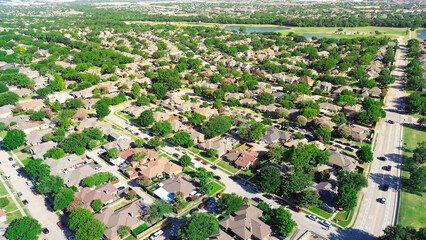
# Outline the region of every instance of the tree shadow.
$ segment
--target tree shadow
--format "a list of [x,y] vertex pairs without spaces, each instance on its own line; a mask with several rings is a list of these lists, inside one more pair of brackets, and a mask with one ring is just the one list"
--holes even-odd
[[337,228],[336,233],[329,233],[327,237],[331,240],[345,240],[349,239],[354,240],[371,240],[376,239],[376,237],[369,233],[359,229],[355,229],[352,228],[348,229],[338,229]]

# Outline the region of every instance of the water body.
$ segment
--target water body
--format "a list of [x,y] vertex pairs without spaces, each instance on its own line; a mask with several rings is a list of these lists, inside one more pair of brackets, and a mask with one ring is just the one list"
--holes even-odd
[[[286,30],[290,28],[280,27],[254,27],[246,26],[247,32],[247,33],[258,32],[276,32],[274,31]],[[223,28],[227,30],[231,30],[239,31],[240,27],[241,26],[230,26]]]
[[423,40],[425,40],[426,38],[426,30],[417,30],[416,32],[418,39]]
[[305,36],[307,38],[317,37],[318,39],[325,38],[332,38],[341,39],[338,37],[334,37],[326,36],[318,34],[313,34],[305,33],[301,33],[303,34],[299,34],[297,35]]

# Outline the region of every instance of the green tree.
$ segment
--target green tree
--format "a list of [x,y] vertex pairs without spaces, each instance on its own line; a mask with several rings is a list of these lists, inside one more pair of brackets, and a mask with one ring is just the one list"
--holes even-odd
[[339,127],[338,130],[339,137],[340,136],[344,138],[348,138],[350,136],[351,132],[350,128],[346,126],[342,126],[344,127]]
[[343,112],[340,112],[336,114],[332,117],[331,121],[337,124],[338,125],[342,124],[347,122],[345,115]]
[[417,113],[424,114],[426,111],[426,93],[424,92],[415,92],[407,96],[405,101],[406,103],[406,111],[409,113]]
[[110,114],[110,110],[108,105],[106,103],[102,102],[103,103],[96,104],[95,107],[98,119],[102,119]]
[[335,100],[335,103],[340,106],[346,106],[355,105],[357,100],[352,96],[348,95],[344,95],[340,94]]
[[312,206],[317,206],[323,202],[320,199],[320,195],[315,192],[315,191],[308,189],[309,190],[304,190],[299,196],[297,200],[298,200],[298,205],[309,208]]
[[413,158],[414,162],[418,164],[422,164],[426,162],[426,142],[425,141],[418,143],[418,144],[417,148],[413,150]]
[[239,136],[244,139],[250,142],[258,140],[264,135],[266,131],[266,127],[262,123],[254,121],[253,121],[250,123],[240,125],[238,129],[239,131]]
[[46,87],[42,88],[39,88],[36,92],[39,96],[44,98],[45,97],[48,95],[53,93],[53,91],[51,87]]
[[163,87],[165,86],[161,83],[159,82],[152,84],[152,89],[154,93],[157,97],[159,99],[164,99],[164,98],[166,95],[168,91],[166,87]]
[[136,105],[141,106],[147,106],[149,105],[151,101],[150,98],[146,97],[148,96],[143,95],[143,96],[138,97],[136,103]]
[[26,140],[26,134],[21,130],[17,129],[13,129],[13,130],[8,131],[5,137],[4,137],[2,145],[5,149],[10,150],[15,149],[20,146],[24,144]]
[[415,192],[425,192],[426,190],[426,166],[419,167],[415,166],[411,169],[409,181],[407,181],[408,185],[409,183],[410,191]]
[[146,127],[149,126],[155,122],[153,112],[149,110],[146,110],[140,114],[139,119],[140,123],[142,127]]
[[141,87],[138,83],[134,83],[132,84],[131,93],[134,99],[138,98],[140,96],[141,92]]
[[50,175],[50,166],[46,164],[44,164],[42,159],[36,159],[34,160],[30,160],[26,166],[25,167],[26,170],[36,178],[40,179],[40,180]]
[[154,133],[155,135],[164,137],[164,136],[173,132],[172,127],[170,123],[171,122],[165,121],[158,121],[160,122],[155,122],[155,123],[151,129]]
[[188,121],[193,124],[196,125],[201,125],[206,118],[205,116],[195,112],[193,112],[189,118],[188,116]]
[[66,84],[65,83],[63,80],[63,79],[60,75],[56,74],[54,76],[54,80],[52,81],[50,81],[49,85],[52,90],[56,91],[60,91],[64,89],[65,89]]
[[61,108],[62,107],[59,101],[55,101],[51,106],[52,110],[55,111],[59,111]]
[[186,167],[191,165],[191,158],[187,155],[186,154],[184,155],[179,159],[179,163],[182,167]]
[[163,200],[159,199],[156,199],[153,204],[150,205],[147,211],[146,220],[151,223],[158,222],[156,221],[160,220],[166,215],[172,212],[172,207],[168,203]]
[[336,184],[338,188],[341,188],[346,185],[353,187],[356,191],[360,191],[362,187],[366,187],[368,186],[368,182],[364,175],[360,173],[356,172],[340,171],[339,172],[337,178],[337,184]]
[[297,170],[290,174],[287,175],[283,178],[281,186],[281,190],[286,196],[290,196],[295,193],[304,190],[306,187],[311,185],[313,181],[313,177],[311,173],[306,173],[303,171]]
[[413,228],[410,226],[403,226],[399,225],[395,226],[389,225],[384,230],[384,235],[378,237],[378,240],[418,240],[425,239],[425,236],[426,228],[420,228],[418,232]]
[[275,192],[279,189],[281,182],[280,174],[280,170],[277,168],[273,166],[269,166],[264,168],[260,171],[258,182],[258,183],[263,192]]
[[348,185],[345,185],[340,188],[339,188],[336,200],[337,205],[347,211],[352,210],[357,204],[357,191],[352,186]]
[[135,147],[140,148],[144,145],[144,141],[143,140],[138,138],[138,140],[137,138],[134,142]]
[[217,154],[217,149],[212,148],[207,151],[207,155],[210,157],[215,157]]
[[281,205],[279,208],[274,211],[272,219],[273,219],[273,224],[279,234],[286,237],[293,231],[294,227],[296,227],[296,222],[292,219],[291,214],[288,210],[285,210]]
[[96,200],[92,201],[91,206],[95,212],[99,212],[103,205],[102,201],[99,199],[94,199]]
[[172,137],[171,141],[175,144],[187,148],[194,146],[194,141],[191,137],[189,133],[182,131],[177,133]]
[[55,194],[58,193],[58,192],[64,184],[64,180],[59,176],[54,175],[50,175],[50,176],[44,178],[40,180],[39,184],[37,186],[37,190],[42,194],[51,193]]
[[274,103],[275,101],[275,97],[271,94],[267,92],[263,92],[259,94],[258,93],[257,98],[259,103],[263,105],[269,105]]
[[364,144],[356,153],[356,154],[360,163],[369,162],[373,161],[373,153],[371,149],[371,145],[367,144]]
[[151,138],[146,144],[146,147],[152,149],[160,149],[158,148],[162,147],[166,146],[166,144],[162,139],[158,137],[153,137],[155,138]]
[[183,239],[190,240],[202,240],[206,239],[213,234],[217,233],[219,229],[219,221],[214,215],[205,213],[194,213],[187,219],[182,227],[178,231],[179,236]]
[[371,123],[375,123],[379,121],[381,117],[382,118],[386,117],[386,113],[381,107],[381,103],[371,98],[367,98],[367,99],[363,101],[362,106],[363,112],[358,113],[357,118],[358,121],[362,123],[367,123],[367,124]]
[[118,149],[114,147],[114,148],[109,149],[107,152],[107,157],[110,159],[114,159],[118,157],[119,151]]
[[67,208],[69,205],[74,199],[74,195],[75,193],[73,189],[69,188],[61,188],[55,196],[54,199],[54,209],[57,210],[61,210]]
[[9,92],[0,93],[0,106],[3,106],[9,104],[13,104],[19,101],[19,95],[13,92],[7,91]]
[[231,126],[231,121],[230,117],[226,116],[215,116],[211,118],[210,119],[210,120],[204,123],[203,127],[202,125],[202,130],[209,138],[224,134],[230,130]]
[[323,128],[318,129],[314,130],[314,136],[320,141],[326,144],[329,144],[331,139],[331,131],[329,131]]
[[5,235],[7,239],[14,240],[31,240],[38,239],[39,234],[41,234],[42,230],[41,226],[37,220],[28,216],[18,218],[12,221],[8,227]]
[[103,233],[106,229],[106,225],[94,217],[93,213],[86,209],[80,208],[76,208],[70,215],[69,225],[70,229],[75,235],[76,239],[87,240],[99,239],[102,237]]
[[92,212],[88,209],[84,208],[78,208],[71,212],[71,213],[69,217],[69,222],[68,226],[71,231],[74,232],[78,229],[83,225],[89,221],[93,218],[93,216]]
[[80,99],[67,99],[65,103],[65,106],[70,109],[78,109],[84,106],[84,104],[82,100]]
[[301,115],[297,116],[295,124],[297,125],[295,126],[301,127],[306,126],[307,122],[307,121],[306,117],[305,117]]
[[6,84],[2,83],[0,83],[0,93],[3,93],[9,91],[9,89]]
[[39,121],[45,118],[46,117],[46,113],[43,111],[35,111],[30,114],[30,119],[32,120]]
[[217,99],[224,99],[225,97],[225,93],[222,89],[218,89],[214,91],[213,94],[214,98]]
[[117,232],[120,237],[120,238],[124,238],[126,236],[130,234],[131,230],[129,226],[123,225],[119,227],[117,231]]
[[230,194],[223,194],[221,198],[217,201],[217,205],[220,209],[224,210],[227,214],[232,214],[241,208],[243,204],[243,198],[239,196],[234,193]]

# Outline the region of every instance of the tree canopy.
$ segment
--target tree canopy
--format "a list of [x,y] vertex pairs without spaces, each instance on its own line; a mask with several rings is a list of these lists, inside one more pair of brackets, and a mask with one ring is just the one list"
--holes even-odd
[[182,239],[193,240],[204,240],[213,234],[217,233],[219,229],[219,222],[215,215],[204,213],[200,213],[196,212],[189,217],[185,222],[183,226],[179,229],[178,234]]
[[227,193],[223,194],[221,198],[217,201],[217,205],[220,209],[224,210],[227,214],[231,214],[235,212],[241,208],[243,204],[243,198],[239,196],[234,193],[230,194],[225,194]]
[[2,146],[6,149],[9,150],[15,149],[20,146],[24,144],[26,140],[26,135],[22,130],[18,129],[15,129],[8,131],[6,135],[3,140]]
[[7,229],[6,235],[7,239],[14,240],[31,240],[38,239],[38,235],[41,234],[42,230],[41,226],[37,220],[31,217],[27,216],[13,220],[10,224]]

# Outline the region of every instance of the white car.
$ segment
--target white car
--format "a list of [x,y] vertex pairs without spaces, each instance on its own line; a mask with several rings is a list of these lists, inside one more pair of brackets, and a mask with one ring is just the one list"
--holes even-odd
[[159,230],[156,232],[152,235],[151,234],[150,240],[152,240],[156,239],[164,234],[165,233],[161,230]]
[[6,175],[5,177],[6,179],[10,179],[11,176],[10,175]]
[[323,225],[327,227],[330,227],[332,225],[330,223],[324,220],[322,221],[318,221],[318,224],[319,222],[322,226]]
[[314,221],[317,221],[319,219],[315,216],[311,215],[306,215],[306,217]]

